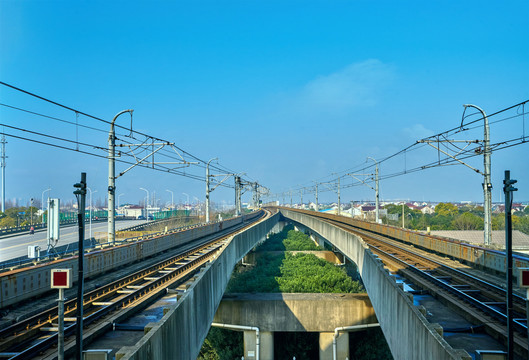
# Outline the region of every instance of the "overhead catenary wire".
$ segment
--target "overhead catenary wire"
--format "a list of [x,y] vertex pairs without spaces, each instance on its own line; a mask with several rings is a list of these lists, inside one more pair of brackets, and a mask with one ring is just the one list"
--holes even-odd
[[[44,101],[62,108],[84,116],[110,125],[111,122],[85,112],[60,103],[15,86],[4,82],[0,80],[0,85],[8,87],[14,90],[36,98],[40,100]],[[131,131],[131,134],[135,134],[143,136],[150,138],[155,141],[168,142],[168,141],[162,139],[142,132],[130,129],[119,124],[114,124],[115,127],[125,130]],[[191,158],[205,165],[206,161],[174,145],[174,147]],[[218,165],[219,166],[213,165],[210,167],[219,171],[235,172],[225,167]]]
[[[525,135],[525,106],[529,101],[529,99],[487,115],[489,119],[489,124],[495,124],[511,120],[522,117],[522,136],[496,142],[490,145],[491,149],[496,151],[527,143],[528,141]],[[459,126],[419,140],[392,154],[377,160],[379,166],[401,155],[406,155],[412,151],[416,151],[428,145],[420,141],[429,140],[433,142],[441,138],[446,139],[450,136],[483,127],[480,125],[468,126],[484,120],[483,116],[478,111],[474,113],[468,114],[462,119],[477,115],[481,115],[478,119],[464,123]],[[379,180],[387,179],[408,174],[438,166],[457,165],[458,161],[447,156],[440,158],[436,161],[413,167],[408,169],[406,164],[404,170],[395,172],[388,174],[379,176]],[[364,164],[364,167],[360,164],[347,170],[340,171],[338,177],[330,175],[325,176],[315,181],[319,183],[322,180],[327,178],[326,183],[336,182],[342,178],[347,177],[347,172],[356,172],[365,171],[374,168],[374,164]],[[463,160],[482,155],[479,153],[475,153],[473,148],[466,149],[451,143],[447,144],[440,142],[444,148],[454,151],[454,147],[461,157],[458,159]],[[522,108],[521,113],[518,109],[515,115],[506,116],[496,120],[490,121],[490,118],[504,113],[515,108]],[[275,196],[280,196],[287,194],[291,191],[299,191],[300,188],[296,187],[278,192]],[[303,188],[308,189],[307,194],[315,193],[314,183],[307,183]],[[365,184],[353,181],[349,184],[344,184],[340,187],[345,188],[355,186],[361,186]],[[370,178],[367,183],[374,183],[374,179]],[[327,189],[323,188],[320,192],[327,192]],[[483,140],[475,140],[479,143]]]
[[[75,113],[76,117],[76,122],[65,120],[57,117],[44,114],[8,104],[0,103],[0,106],[24,112],[33,115],[68,124],[76,127],[76,141],[71,140],[67,141],[73,143],[83,146],[91,147],[99,150],[106,151],[106,147],[104,147],[92,144],[80,143],[78,139],[77,127],[99,132],[108,133],[108,130],[79,123],[78,118],[79,115],[107,124],[111,124],[111,122],[71,107],[9,84],[0,81],[0,84],[15,90]],[[115,136],[123,143],[129,145],[134,144],[129,138],[145,143],[163,142],[171,144],[172,149],[161,149],[157,154],[173,160],[183,161],[194,167],[205,169],[206,165],[206,161],[197,156],[190,153],[170,142],[157,137],[134,130],[118,124],[114,124],[116,128],[130,132],[130,135],[119,133]],[[197,175],[192,175],[186,172],[180,171],[172,171],[167,167],[156,165],[162,168],[161,171],[166,171],[198,180],[205,181],[204,177]],[[242,173],[230,169],[218,163],[209,165],[211,169],[221,173],[231,174]],[[232,188],[235,187],[224,183],[219,185],[223,187]],[[41,133],[37,135],[53,138],[51,135]],[[32,141],[32,139],[20,136],[18,138],[28,141]],[[66,141],[68,139],[60,139],[56,136],[56,140]],[[78,149],[72,149],[79,152],[89,154],[85,151],[78,151]],[[144,137],[144,140],[137,140],[139,136]],[[28,129],[17,128],[18,131],[23,131]],[[73,150],[69,148],[60,145],[61,148]],[[42,144],[47,144],[40,141],[33,141]],[[247,178],[253,179],[246,174]],[[123,155],[130,155],[123,152]],[[14,133],[9,136],[14,137]]]

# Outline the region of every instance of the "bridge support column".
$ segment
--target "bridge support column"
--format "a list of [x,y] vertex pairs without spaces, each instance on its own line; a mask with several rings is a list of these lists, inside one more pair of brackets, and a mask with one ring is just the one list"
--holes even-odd
[[[319,336],[319,360],[333,360],[333,342],[334,332],[321,332]],[[336,340],[337,348],[337,360],[343,360],[349,357],[349,334],[346,332],[340,332]]]
[[[259,332],[259,360],[274,360],[274,332]],[[244,331],[244,359],[251,360],[255,360],[257,355],[256,342],[256,331]]]
[[251,251],[253,252],[250,252],[246,255],[245,255],[241,261],[242,264],[245,265],[256,265],[256,259],[255,252]]

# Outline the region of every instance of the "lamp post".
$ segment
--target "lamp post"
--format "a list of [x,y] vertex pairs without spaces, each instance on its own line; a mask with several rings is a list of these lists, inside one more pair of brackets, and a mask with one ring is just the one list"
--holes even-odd
[[112,121],[109,133],[108,146],[109,171],[108,178],[108,242],[111,242],[114,246],[115,242],[115,198],[115,162],[115,127],[114,125],[117,118],[121,115],[125,113],[130,113],[132,119],[133,110],[129,109],[128,110],[124,110],[115,115]]
[[33,204],[34,200],[32,197],[30,200],[30,225],[33,226]]
[[173,211],[174,207],[174,195],[173,191],[166,189],[166,191],[171,193],[171,208]]
[[491,196],[492,187],[491,178],[491,160],[490,135],[489,122],[485,112],[478,106],[470,104],[463,105],[465,109],[471,107],[476,109],[481,112],[484,120],[484,170],[483,174],[484,178],[483,186],[484,198],[484,242],[487,246],[491,244],[491,211],[492,213]]
[[210,191],[209,185],[210,181],[209,168],[210,163],[214,160],[218,160],[218,158],[212,158],[207,162],[206,171],[206,205],[205,203],[206,209],[206,223],[209,223],[210,219],[210,201],[209,197]]
[[124,195],[124,193],[120,194],[118,196],[117,208],[119,209],[120,207],[120,197]]
[[371,157],[367,157],[367,159],[370,159],[374,161],[375,163],[375,187],[376,205],[376,223],[379,223],[379,174],[378,163],[375,159]]
[[201,213],[201,210],[200,199],[194,196],[193,195],[193,199],[196,200],[196,214],[198,217]]
[[185,210],[188,210],[189,202],[189,195],[186,193],[181,193],[187,197],[186,205]]
[[98,191],[96,190],[92,191],[88,186],[87,189],[90,193],[90,202],[89,219],[89,234],[91,240],[92,238],[92,193],[96,193]]
[[43,218],[44,208],[44,204],[43,200],[44,196],[44,193],[47,192],[51,191],[51,187],[49,187],[49,188],[45,190],[42,193],[41,200],[42,220]]
[[140,190],[142,190],[146,192],[147,196],[147,200],[145,204],[146,220],[147,223],[149,220],[148,208],[149,198],[149,192],[148,190],[144,188],[140,188]]

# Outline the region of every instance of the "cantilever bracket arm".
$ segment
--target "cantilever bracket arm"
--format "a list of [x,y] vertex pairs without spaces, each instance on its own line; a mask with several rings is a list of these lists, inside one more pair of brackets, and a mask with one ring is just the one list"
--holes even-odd
[[[461,153],[462,152],[460,152],[454,156],[443,150],[438,146],[433,145],[431,140],[420,140],[417,142],[421,143],[425,143],[429,145],[438,151],[442,153],[463,165],[484,176],[484,173],[478,169],[477,169],[457,158],[455,157]],[[476,141],[459,141],[461,142],[465,142],[469,145],[472,143],[476,143]],[[450,141],[439,141],[437,140],[433,142],[435,142],[439,143],[440,142],[452,142]]]
[[[328,190],[335,192],[337,195],[338,193],[338,191],[334,188],[337,186],[329,186],[329,183],[322,183],[324,182],[320,183],[320,184],[325,186]],[[334,182],[333,185],[335,185]]]
[[370,185],[366,183],[365,179],[363,180],[355,176],[356,175],[362,175],[366,176],[375,175],[373,174],[352,174],[348,173],[345,175],[348,175],[357,180],[364,185],[376,191],[377,190]]
[[224,179],[223,179],[219,182],[211,189],[208,191],[212,192],[213,191],[219,186],[232,176],[236,175],[234,174],[219,174],[217,175],[210,175],[210,177],[224,176]]

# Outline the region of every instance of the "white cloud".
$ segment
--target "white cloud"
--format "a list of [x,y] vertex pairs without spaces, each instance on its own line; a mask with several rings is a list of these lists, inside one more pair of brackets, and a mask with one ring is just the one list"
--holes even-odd
[[351,64],[343,69],[331,74],[317,77],[306,85],[301,92],[300,96],[300,100],[306,106],[313,108],[324,110],[343,110],[361,106],[371,106],[376,105],[379,91],[384,88],[390,83],[394,76],[392,67],[376,59],[373,59]]
[[414,140],[418,140],[434,135],[434,131],[427,129],[424,125],[420,124],[416,124],[411,127],[404,128],[402,131],[404,135]]

